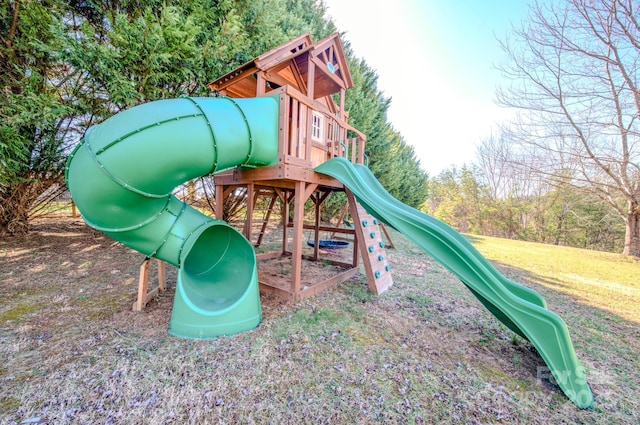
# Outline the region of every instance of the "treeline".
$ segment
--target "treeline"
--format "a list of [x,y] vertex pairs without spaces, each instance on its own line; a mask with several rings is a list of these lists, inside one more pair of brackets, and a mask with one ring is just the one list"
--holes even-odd
[[543,179],[533,170],[522,166],[521,162],[512,161],[504,152],[509,149],[508,141],[489,138],[478,147],[476,162],[470,165],[448,168],[429,180],[429,197],[421,209],[448,223],[461,232],[613,252],[623,251],[625,238],[625,226],[616,210],[586,187],[577,186],[568,173],[564,179]]
[[[3,0],[0,10],[0,56],[2,69],[0,83],[0,233],[18,233],[27,231],[31,212],[51,189],[63,185],[65,159],[87,128],[122,110],[144,102],[183,95],[206,96],[210,94],[207,83],[264,52],[305,32],[309,32],[316,41],[338,30],[325,15],[324,7],[319,0],[224,0],[164,1],[152,0],[130,1],[21,1]],[[368,135],[367,152],[372,170],[391,192],[402,201],[415,206],[423,202],[426,195],[427,175],[422,171],[413,151],[387,121],[386,114],[390,102],[377,87],[377,76],[364,60],[356,57],[345,43],[356,87],[347,93],[347,107],[352,125]]]

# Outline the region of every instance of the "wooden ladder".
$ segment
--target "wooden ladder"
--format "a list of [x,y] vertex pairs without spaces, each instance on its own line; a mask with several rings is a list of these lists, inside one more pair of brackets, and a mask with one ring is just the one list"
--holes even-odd
[[391,268],[388,262],[385,248],[385,244],[382,237],[381,224],[371,215],[356,201],[351,192],[347,191],[347,195],[349,202],[350,212],[353,218],[356,235],[360,242],[359,247],[370,290],[377,295],[387,290],[393,283]]

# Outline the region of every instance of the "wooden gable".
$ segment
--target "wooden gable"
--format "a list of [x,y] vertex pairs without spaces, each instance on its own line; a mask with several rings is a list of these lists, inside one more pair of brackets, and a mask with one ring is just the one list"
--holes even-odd
[[353,81],[349,70],[347,60],[342,45],[339,34],[336,33],[315,44],[311,55],[311,59],[316,66],[315,84],[315,98],[326,96],[338,92],[342,89],[345,90],[353,87]]
[[[301,92],[310,95],[315,99],[322,98],[352,87],[353,83],[339,35],[336,33],[316,43],[312,42],[309,33],[300,36],[269,51],[246,63],[209,84],[212,90],[222,92],[233,97],[254,97],[265,93],[272,89],[286,85],[292,86]],[[309,70],[312,62],[314,70]]]

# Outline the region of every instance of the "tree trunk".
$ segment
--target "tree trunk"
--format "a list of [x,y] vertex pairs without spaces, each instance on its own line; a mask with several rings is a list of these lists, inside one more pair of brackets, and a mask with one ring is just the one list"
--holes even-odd
[[58,183],[61,180],[54,178],[41,180],[24,178],[24,180],[16,184],[10,184],[0,188],[0,235],[11,235],[26,234],[29,229],[29,217],[31,209],[43,193],[54,184]]
[[634,201],[629,201],[629,212],[625,220],[626,224],[625,239],[625,244],[623,252],[624,255],[631,255],[636,257],[640,257],[640,205]]
[[13,185],[3,188],[0,200],[0,235],[14,235],[27,233],[29,225],[28,216],[29,207],[31,203],[27,201],[28,196],[21,190],[25,187],[23,183],[17,185]]

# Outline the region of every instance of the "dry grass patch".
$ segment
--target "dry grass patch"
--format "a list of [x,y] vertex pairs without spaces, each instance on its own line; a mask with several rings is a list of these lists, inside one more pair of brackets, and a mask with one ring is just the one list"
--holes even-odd
[[[542,291],[551,305],[565,317],[596,397],[596,409],[584,411],[575,408],[553,384],[537,378],[543,363],[531,345],[513,335],[489,315],[461,283],[398,234],[392,234],[398,249],[387,252],[396,284],[379,298],[369,293],[363,275],[297,304],[285,304],[276,298],[262,297],[264,321],[255,331],[209,341],[182,340],[166,335],[173,293],[162,294],[141,313],[132,313],[141,256],[74,221],[38,222],[30,236],[0,240],[0,359],[0,423],[87,424],[171,423],[180,424],[223,423],[233,424],[504,423],[639,423],[638,377],[637,323],[585,302],[585,298],[536,283],[539,266],[528,271],[516,263],[504,272]],[[170,282],[175,280],[175,270],[170,268]]]

